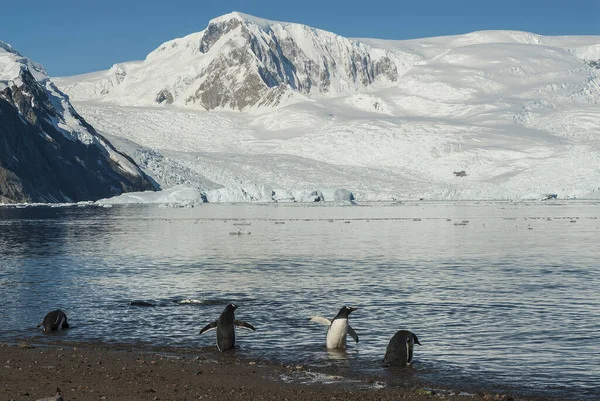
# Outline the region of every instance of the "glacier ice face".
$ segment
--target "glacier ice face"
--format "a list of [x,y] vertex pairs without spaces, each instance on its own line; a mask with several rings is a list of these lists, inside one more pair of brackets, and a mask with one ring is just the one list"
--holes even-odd
[[355,199],[353,193],[344,188],[332,188],[320,190],[287,189],[275,189],[262,185],[246,185],[239,187],[222,188],[205,191],[199,188],[186,185],[177,185],[158,192],[149,191],[125,193],[121,195],[110,198],[98,200],[96,204],[103,205],[136,204],[148,204],[174,206],[192,206],[203,203],[245,203],[249,202],[268,203],[284,202],[305,203],[325,202],[350,203]]

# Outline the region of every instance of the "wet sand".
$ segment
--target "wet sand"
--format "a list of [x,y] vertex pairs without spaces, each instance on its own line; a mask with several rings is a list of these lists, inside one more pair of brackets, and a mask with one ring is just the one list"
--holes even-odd
[[[533,400],[504,394],[484,393],[461,393],[461,389],[430,389],[414,380],[410,380],[393,383],[383,383],[367,376],[349,379],[329,374],[321,376],[319,371],[309,366],[287,366],[272,362],[242,359],[233,352],[221,353],[210,350],[201,350],[193,355],[177,350],[145,350],[99,344],[74,344],[46,345],[21,342],[17,344],[0,344],[0,400],[34,400],[54,396],[60,391],[65,401],[78,400],[266,400],[404,400],[408,401],[435,400],[489,401],[494,400]],[[319,380],[308,380],[326,377],[330,383],[326,384]],[[534,400],[546,401],[551,398],[538,398]]]

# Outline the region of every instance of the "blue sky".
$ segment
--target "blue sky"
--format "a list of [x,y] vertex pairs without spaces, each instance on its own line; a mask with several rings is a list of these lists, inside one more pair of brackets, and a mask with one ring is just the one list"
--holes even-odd
[[0,6],[0,39],[12,45],[23,54],[44,65],[51,76],[71,75],[105,69],[118,62],[141,59],[165,41],[204,29],[210,19],[235,10],[267,19],[300,23],[331,31],[344,36],[392,39],[405,39],[465,33],[477,30],[494,29],[522,30],[547,35],[600,35],[600,0],[434,0],[408,1],[396,0],[372,1],[283,0],[223,1],[183,0],[146,0],[142,1],[112,0],[95,1],[87,0],[34,0],[24,1],[8,0]]

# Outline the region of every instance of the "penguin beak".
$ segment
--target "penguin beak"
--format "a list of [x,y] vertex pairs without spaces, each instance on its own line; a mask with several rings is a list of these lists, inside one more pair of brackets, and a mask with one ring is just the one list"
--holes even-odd
[[415,344],[421,345],[421,344],[418,339],[416,335],[413,334],[413,339]]
[[354,312],[355,311],[359,309],[357,308],[356,308],[350,307],[350,312]]

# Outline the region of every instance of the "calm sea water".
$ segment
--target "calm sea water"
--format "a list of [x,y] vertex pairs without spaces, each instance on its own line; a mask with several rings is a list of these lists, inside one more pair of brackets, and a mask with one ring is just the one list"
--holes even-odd
[[[574,399],[596,400],[600,386],[600,271],[598,241],[600,237],[599,202],[553,202],[533,204],[481,202],[343,206],[258,205],[204,205],[194,208],[125,207],[0,208],[0,283],[3,317],[0,341],[28,338],[43,342],[50,338],[34,328],[48,310],[65,309],[73,327],[59,335],[59,340],[162,345],[194,349],[214,346],[214,331],[199,337],[199,329],[216,318],[228,302],[239,304],[236,317],[256,325],[257,332],[238,331],[238,354],[310,366],[344,366],[355,371],[389,377],[395,373],[379,365],[388,341],[397,329],[411,329],[424,344],[415,351],[414,375],[434,383],[480,387]],[[330,354],[323,348],[327,327],[306,321],[311,314],[332,317],[346,304],[360,308],[349,319],[361,339],[343,354]],[[153,301],[157,307],[129,307],[131,300]],[[194,299],[201,303],[177,304],[181,299]]]

